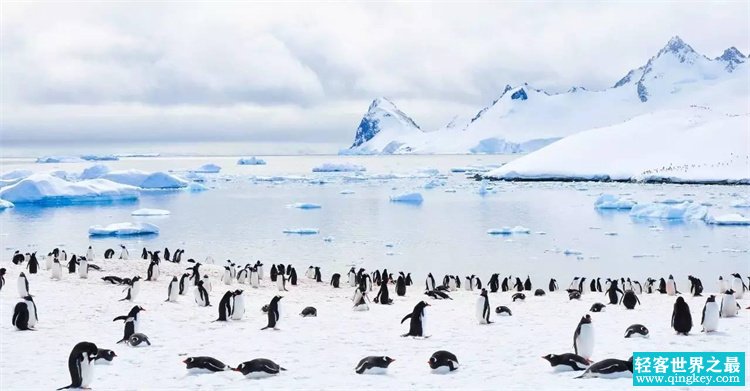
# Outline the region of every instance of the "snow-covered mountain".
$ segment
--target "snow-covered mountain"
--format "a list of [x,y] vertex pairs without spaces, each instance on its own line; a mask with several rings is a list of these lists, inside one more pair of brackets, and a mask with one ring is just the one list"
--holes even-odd
[[[700,54],[678,37],[673,37],[660,51],[642,66],[630,71],[610,88],[597,91],[575,86],[563,93],[550,93],[526,84],[518,86],[506,86],[498,98],[476,113],[455,116],[445,127],[429,132],[424,132],[391,102],[383,99],[374,101],[357,131],[354,144],[346,153],[513,153],[533,151],[574,133],[621,123],[637,116],[661,110],[671,110],[696,106],[709,107],[720,112],[740,114],[747,112],[748,94],[748,68],[746,56],[733,47],[726,49],[722,55],[712,59]],[[379,120],[379,112],[391,114],[392,121]]]

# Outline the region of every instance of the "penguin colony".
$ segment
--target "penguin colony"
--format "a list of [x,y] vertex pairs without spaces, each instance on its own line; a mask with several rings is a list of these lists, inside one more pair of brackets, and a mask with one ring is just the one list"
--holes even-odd
[[[89,279],[91,270],[103,274],[106,270],[91,262],[101,260],[130,260],[127,248],[121,244],[118,257],[113,249],[107,249],[99,260],[91,245],[84,256],[69,255],[63,250],[55,249],[46,255],[40,264],[35,252],[22,254],[16,250],[11,262],[22,269],[17,280],[18,295],[22,299],[14,306],[11,323],[18,331],[36,331],[39,320],[32,287],[25,273],[37,274],[42,270],[49,271],[50,280],[63,279],[63,263],[71,278]],[[589,308],[592,313],[604,313],[608,305],[630,310],[641,304],[638,296],[644,294],[662,294],[675,297],[670,326],[677,335],[689,335],[694,327],[692,313],[678,288],[674,278],[671,274],[667,279],[646,279],[644,284],[630,278],[606,279],[603,284],[600,278],[575,277],[566,290],[568,300],[580,300],[582,295],[595,295],[607,299],[607,304],[596,302]],[[520,277],[506,276],[501,283],[499,274],[492,274],[485,286],[477,275],[464,276],[446,275],[438,285],[431,272],[425,279],[424,297],[434,301],[451,300],[450,294],[459,290],[477,292],[475,319],[480,326],[493,324],[489,293],[510,292],[511,304],[527,300],[526,290],[538,297],[546,295],[545,289],[534,289],[529,275],[523,282]],[[578,378],[633,376],[632,357],[625,360],[615,358],[593,361],[596,344],[594,319],[591,314],[584,314],[573,330],[571,352],[541,356],[556,370],[584,371]],[[399,272],[395,276],[386,269],[369,273],[363,268],[351,268],[345,275],[333,273],[328,284],[333,289],[352,288],[352,311],[368,311],[371,304],[392,305],[391,287],[398,297],[407,296],[407,287],[415,286],[410,273]],[[720,275],[717,286],[717,295],[708,295],[700,315],[700,332],[718,332],[720,319],[738,316],[741,307],[738,302],[748,289],[741,275],[736,273],[726,280]],[[104,284],[120,287],[125,297],[119,300],[137,303],[142,283],[158,283],[161,276],[160,262],[181,263],[184,250],[168,251],[150,251],[143,247],[141,259],[148,261],[145,281],[140,275],[130,276],[106,275],[99,277]],[[89,388],[94,380],[94,364],[112,363],[117,356],[114,351],[100,348],[92,342],[80,342],[73,347],[68,360],[68,366],[71,384],[61,388]],[[208,274],[201,273],[201,263],[187,259],[189,265],[181,275],[172,277],[168,282],[165,302],[177,303],[193,289],[195,306],[214,307],[209,296],[215,287]],[[287,369],[269,359],[256,358],[231,367],[215,358],[206,356],[193,356],[182,360],[189,372],[204,373],[235,371],[248,378],[260,378],[278,375]],[[258,330],[279,330],[283,324],[283,293],[299,283],[294,265],[270,265],[268,277],[280,293],[272,297],[262,310],[266,318],[265,326]],[[241,266],[228,259],[216,288],[236,283],[258,288],[265,279],[264,264],[258,261]],[[123,321],[123,338],[113,343],[146,348],[152,346],[148,336],[140,331],[139,321],[147,310],[136,303],[127,314],[114,317],[113,322]],[[213,322],[241,321],[247,312],[244,302],[245,289],[226,290],[216,307],[219,316]],[[400,321],[409,325],[402,337],[429,338],[427,323],[430,303],[420,299]],[[459,369],[459,359],[451,352],[440,350],[431,355],[426,364],[433,373],[448,373]],[[395,360],[388,356],[366,356],[353,367],[356,374],[384,373]],[[632,324],[625,329],[624,338],[649,337],[649,329],[643,324]],[[703,296],[704,288],[700,279],[690,275],[690,296]],[[320,267],[309,266],[304,275],[309,280],[324,284]],[[501,305],[493,309],[497,317],[512,316],[511,308]],[[306,306],[298,314],[302,317],[318,317],[316,307]],[[560,291],[556,279],[550,279],[548,286],[549,292]],[[5,285],[6,268],[0,268],[0,291]],[[654,324],[650,327],[665,328],[665,324]],[[206,263],[216,264],[209,258]]]

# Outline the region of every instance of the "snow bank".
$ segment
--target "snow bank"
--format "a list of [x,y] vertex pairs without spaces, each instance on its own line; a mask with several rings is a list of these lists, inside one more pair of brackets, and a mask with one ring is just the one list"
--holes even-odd
[[44,156],[36,159],[36,163],[74,163],[82,161],[80,158],[71,156]]
[[501,235],[522,234],[530,234],[530,229],[522,226],[516,226],[512,228],[508,226],[497,229],[489,229],[486,234],[493,235]]
[[98,164],[87,168],[83,170],[81,174],[79,175],[79,179],[85,180],[88,179],[92,179],[99,178],[109,173],[110,169],[106,166],[102,164]]
[[310,235],[317,234],[319,233],[319,229],[315,228],[298,228],[296,229],[284,229],[282,233],[289,234]]
[[47,174],[34,174],[13,185],[0,189],[0,198],[16,203],[67,204],[95,202],[110,202],[139,199],[139,190],[132,186],[117,183],[103,179],[96,179],[77,182],[72,182]]
[[115,223],[104,226],[98,225],[91,226],[89,229],[89,236],[129,236],[142,235],[159,234],[159,228],[155,225],[148,223],[137,223],[125,222],[123,223]]
[[163,216],[170,215],[171,212],[168,210],[160,209],[156,209],[142,208],[131,212],[132,217],[133,216]]
[[634,201],[622,198],[614,195],[608,194],[601,194],[597,199],[594,204],[596,209],[607,209],[628,210],[632,208],[636,203]]
[[13,208],[14,206],[15,205],[11,202],[1,199],[0,200],[0,210],[3,210],[9,208]]
[[423,202],[423,198],[421,194],[416,192],[414,193],[406,193],[398,195],[392,196],[390,197],[390,201],[393,202],[409,203],[416,204],[420,204]]
[[741,199],[736,199],[731,202],[730,206],[734,208],[750,208],[750,200],[748,199],[743,199],[739,198]]
[[714,217],[709,217],[706,219],[707,223],[717,225],[750,225],[750,218],[744,216],[736,213],[726,214]]
[[81,159],[88,161],[115,161],[119,160],[119,157],[115,155],[102,155],[88,154],[86,155],[81,155]]
[[253,156],[254,157],[248,158],[240,158],[237,162],[238,165],[266,165],[266,161],[262,159],[257,158]]
[[325,163],[312,169],[313,172],[361,172],[366,171],[366,168],[362,166],[350,163]]
[[192,171],[198,173],[219,173],[221,169],[221,167],[215,164],[212,163],[208,163],[203,165]]
[[321,205],[313,203],[309,203],[300,202],[287,205],[287,207],[291,208],[306,209],[320,209]]
[[705,206],[685,202],[680,204],[665,204],[661,203],[639,204],[633,206],[630,212],[630,216],[634,218],[656,219],[675,220],[700,220],[706,218],[708,210]]
[[188,181],[173,175],[163,172],[153,172],[153,173],[132,169],[130,170],[112,171],[101,178],[115,182],[146,189],[174,189],[187,187]]

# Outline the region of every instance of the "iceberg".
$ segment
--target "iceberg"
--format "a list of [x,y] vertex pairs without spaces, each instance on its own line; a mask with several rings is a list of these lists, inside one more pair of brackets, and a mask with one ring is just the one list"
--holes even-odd
[[13,170],[8,172],[7,172],[0,175],[0,180],[6,181],[23,179],[33,174],[33,172],[29,170]]
[[319,230],[315,228],[298,228],[296,229],[287,229],[283,230],[283,233],[288,234],[310,235],[318,234]]
[[143,209],[138,209],[132,212],[131,213],[132,216],[163,216],[170,215],[171,211],[162,209],[157,209],[141,208]]
[[115,161],[119,160],[119,157],[115,155],[102,155],[88,154],[86,155],[81,155],[80,158],[87,161]]
[[707,207],[687,202],[677,204],[666,204],[660,203],[638,204],[633,206],[629,214],[632,218],[651,219],[678,220],[700,220],[706,218],[708,211]]
[[393,202],[420,204],[423,202],[423,198],[421,194],[416,192],[414,193],[406,193],[398,195],[392,196],[390,197],[390,201]]
[[170,174],[162,172],[156,172],[152,173],[139,170],[131,169],[132,170],[112,171],[101,177],[110,181],[146,189],[174,189],[187,187],[188,181]]
[[188,191],[193,192],[200,192],[208,190],[208,187],[205,186],[199,183],[193,182],[192,182],[187,186]]
[[253,156],[254,157],[248,158],[240,158],[237,162],[238,165],[266,165],[266,161],[262,159],[257,158]]
[[156,225],[148,223],[137,223],[125,222],[123,223],[115,223],[104,226],[98,225],[91,226],[89,229],[89,236],[128,236],[159,234],[159,229]]
[[350,163],[325,163],[312,169],[313,172],[361,172],[366,171],[366,168],[362,166]]
[[36,163],[74,163],[82,161],[79,157],[65,156],[44,156],[36,159]]
[[201,175],[196,172],[188,172],[182,177],[185,179],[195,182],[205,182],[205,177]]
[[221,167],[215,164],[211,163],[208,163],[203,165],[192,171],[196,173],[219,173],[221,169]]
[[0,200],[0,210],[3,210],[9,208],[13,208],[14,206],[15,205],[11,202],[1,199]]
[[622,198],[614,195],[608,194],[601,194],[596,200],[594,204],[595,208],[598,209],[630,210],[636,204],[634,201]]
[[522,234],[530,234],[530,229],[522,226],[516,226],[512,228],[508,226],[497,229],[489,229],[486,234],[493,235],[501,235]]
[[287,205],[287,207],[291,208],[306,209],[320,209],[321,205],[313,203],[309,203],[300,202]]
[[707,223],[715,225],[729,226],[734,225],[740,225],[745,226],[750,225],[750,218],[744,216],[736,213],[726,214],[714,217],[709,217],[706,219]]
[[106,166],[102,164],[98,164],[87,168],[83,170],[79,177],[82,180],[99,178],[105,175],[110,172],[110,169]]
[[117,183],[103,179],[95,179],[76,182],[71,182],[48,174],[42,173],[32,175],[13,185],[5,187],[0,190],[0,197],[15,204],[24,203],[34,203],[52,205],[61,205],[82,203],[128,201],[137,200],[140,194],[136,187]]

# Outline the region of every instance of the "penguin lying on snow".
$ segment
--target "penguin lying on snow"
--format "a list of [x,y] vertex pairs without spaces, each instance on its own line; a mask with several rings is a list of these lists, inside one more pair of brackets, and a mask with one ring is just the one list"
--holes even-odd
[[496,314],[501,315],[512,316],[512,312],[511,311],[508,307],[504,306],[497,306],[495,310]]
[[440,300],[443,299],[448,299],[453,300],[449,295],[442,291],[438,290],[433,290],[435,291],[426,291],[424,294],[434,299]]
[[305,308],[304,308],[300,314],[303,317],[317,317],[317,312],[316,308],[310,306]]
[[114,351],[107,349],[98,349],[98,351],[97,355],[95,359],[95,364],[110,364],[114,358],[114,357],[118,357]]
[[640,324],[633,324],[627,328],[625,333],[624,338],[630,338],[631,336],[638,335],[643,337],[646,338],[649,336],[649,330],[644,326]]
[[359,361],[359,362],[355,368],[355,372],[359,374],[383,374],[387,372],[387,369],[390,364],[396,360],[386,356],[368,356]]
[[633,373],[633,359],[631,355],[629,360],[625,361],[617,359],[606,359],[592,364],[582,375],[577,377],[577,379],[592,378],[609,378],[632,377]]
[[525,294],[518,292],[520,293],[517,293],[513,294],[512,299],[513,302],[517,301],[524,301],[526,297]]
[[563,354],[548,354],[541,357],[546,360],[547,360],[556,371],[581,371],[586,369],[591,365],[591,361],[578,355],[570,353]]
[[287,370],[270,360],[261,358],[241,363],[235,368],[232,370],[240,372],[247,378],[263,378],[278,375],[281,371],[285,371]]
[[590,307],[590,311],[595,313],[602,312],[604,311],[606,307],[604,304],[598,302],[591,305],[593,306]]
[[128,338],[127,343],[131,346],[136,347],[140,345],[145,342],[149,347],[151,344],[148,338],[145,334],[139,333],[134,333]]
[[454,371],[458,369],[459,365],[457,358],[454,354],[447,351],[440,350],[434,353],[433,354],[428,361],[428,364],[432,370],[433,373],[445,373]]
[[194,357],[189,357],[182,361],[186,364],[186,369],[192,373],[211,373],[223,371],[233,370],[235,369],[212,357],[204,356],[198,356]]

